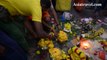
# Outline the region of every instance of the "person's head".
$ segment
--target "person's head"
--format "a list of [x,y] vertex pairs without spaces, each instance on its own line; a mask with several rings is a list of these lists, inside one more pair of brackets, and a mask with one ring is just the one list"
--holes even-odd
[[41,0],[41,3],[42,9],[49,9],[51,5],[51,4],[50,0]]

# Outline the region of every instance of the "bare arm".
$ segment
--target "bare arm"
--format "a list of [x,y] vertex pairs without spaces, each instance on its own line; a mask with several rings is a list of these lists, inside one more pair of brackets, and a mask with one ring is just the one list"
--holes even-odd
[[61,29],[61,27],[60,27],[57,15],[52,3],[51,2],[51,6],[50,10],[51,10],[53,15],[58,27],[58,29]]
[[37,34],[39,38],[48,38],[48,33],[46,33],[43,29],[42,23],[38,22],[34,22],[34,28],[37,33]]
[[57,35],[57,33],[55,29],[50,26],[45,22],[43,20],[43,24],[51,30],[49,31],[52,31],[53,32],[56,37]]
[[50,29],[52,28],[44,21],[42,23],[47,27]]
[[25,26],[33,37],[36,38],[37,38],[37,35],[33,29],[31,23],[30,24],[29,20],[26,20],[24,23]]
[[[34,22],[36,21],[32,22],[34,23],[34,25],[30,25],[32,24],[28,21],[30,20],[27,20],[24,22],[25,26],[34,38],[44,38],[48,37],[48,34],[43,30],[42,23],[38,22]],[[34,28],[35,29],[32,28],[33,26]]]

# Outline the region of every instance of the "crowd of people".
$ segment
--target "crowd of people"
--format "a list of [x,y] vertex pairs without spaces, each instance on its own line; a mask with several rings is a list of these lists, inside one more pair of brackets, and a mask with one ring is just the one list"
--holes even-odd
[[[30,46],[28,41],[26,40],[29,38],[36,38],[35,40],[39,38],[39,39],[42,38],[52,38],[53,36],[49,34],[49,30],[50,31],[54,32],[55,36],[57,36],[57,31],[53,30],[55,29],[53,28],[49,25],[54,19],[54,22],[55,26],[59,29],[57,30],[61,30],[61,29],[58,19],[59,15],[60,15],[65,11],[70,11],[71,9],[72,1],[70,0],[63,0],[65,1],[57,0],[0,0],[0,60],[27,60],[28,56],[29,54],[30,56],[31,51],[36,49]],[[83,9],[81,7],[81,9],[77,7],[75,8],[80,11]],[[74,2],[76,2],[79,0],[74,0]],[[84,3],[84,0],[81,2]]]
[[[57,16],[56,12],[54,8],[55,6],[52,5],[52,1],[48,0],[20,0],[22,1],[18,0],[0,0],[0,25],[1,23],[0,28],[0,41],[1,39],[0,44],[0,60],[25,60],[27,59],[27,55],[30,55],[30,51],[34,49],[29,45],[29,44],[26,39],[28,39],[25,37],[40,38],[48,38],[50,35],[45,31],[43,26],[45,26],[50,30],[55,32],[53,28],[52,29],[50,25],[49,27],[49,23],[51,19],[52,16],[54,19],[54,21],[60,30],[60,27]],[[29,34],[27,34],[25,33],[29,32]],[[26,29],[27,31],[27,32],[25,31]]]

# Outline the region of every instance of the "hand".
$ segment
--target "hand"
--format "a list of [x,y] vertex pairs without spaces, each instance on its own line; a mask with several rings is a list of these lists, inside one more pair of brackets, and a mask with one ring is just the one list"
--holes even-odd
[[34,33],[27,33],[26,37],[31,40],[37,38],[37,33],[33,32]]
[[38,31],[37,33],[39,38],[47,38],[48,36],[48,34],[44,31]]
[[56,33],[55,29],[51,28],[51,30],[54,34],[54,36],[58,36],[57,31]]
[[35,33],[31,35],[33,39],[34,38],[37,38],[37,34]]
[[37,34],[37,37],[40,38],[44,38],[48,37],[48,35],[43,29],[42,23],[38,22],[36,22],[34,23]]

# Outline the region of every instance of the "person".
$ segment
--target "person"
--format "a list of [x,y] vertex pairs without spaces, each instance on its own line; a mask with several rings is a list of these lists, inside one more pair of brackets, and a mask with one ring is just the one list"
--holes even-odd
[[71,9],[71,1],[73,0],[63,0],[65,1],[57,0],[51,0],[52,3],[54,8],[55,8],[56,11],[60,11],[61,12],[66,11],[70,11]]
[[[60,31],[62,29],[59,22],[57,12],[56,7],[55,9],[56,0],[50,0],[51,2],[51,9],[50,10],[52,11],[56,24],[56,25]],[[50,13],[51,13],[51,12],[50,11]]]
[[[63,17],[63,14],[64,12],[70,12],[71,11],[71,2],[72,2],[72,0],[63,0],[62,2],[61,0],[51,0],[52,4],[53,4],[53,6],[55,9],[57,13],[59,19],[60,18],[60,20],[64,20],[62,18]],[[65,20],[65,19],[64,19]]]
[[[50,15],[48,10],[46,9],[47,10],[42,10],[42,22],[43,28],[46,32],[50,33],[48,32],[54,32],[54,33],[57,37],[56,30],[50,25],[52,24],[51,15]],[[30,39],[34,38],[32,39],[37,38],[38,38],[36,35],[36,31],[33,30],[33,26],[34,27],[31,20],[32,18],[32,16],[29,16],[27,20],[25,22],[25,27],[29,30],[28,32]],[[54,19],[54,21],[55,21],[55,20]],[[56,22],[56,24],[57,24],[57,23]],[[30,34],[29,35],[29,33],[30,33]],[[49,35],[49,37],[50,37],[50,36]]]
[[[22,0],[23,4],[22,3],[21,5],[19,0],[15,1],[14,0],[10,1],[11,0],[5,1],[0,0],[0,5],[6,9],[8,10],[9,14],[13,16],[14,15],[23,15],[28,16],[32,15],[32,21],[34,21],[35,29],[37,30],[38,36],[44,37],[48,35],[43,31],[41,23],[42,21],[41,20],[42,14],[41,16],[42,11],[41,10],[41,6],[46,8],[50,7],[50,1],[48,0],[47,1],[43,0],[39,1],[41,0],[36,1],[34,0],[30,1],[32,0],[29,0],[25,1],[27,0]],[[32,5],[31,3],[32,1]],[[41,5],[40,3],[41,1]],[[29,6],[26,6],[27,5]]]
[[6,36],[6,32],[5,34],[4,32],[0,30],[0,60],[27,60],[27,55],[23,49],[17,44],[17,42],[12,39],[7,35]]
[[[43,24],[44,29],[46,31],[47,29],[50,30],[55,33],[55,35],[57,35],[55,29],[51,27],[49,24],[51,24],[53,21],[52,19],[54,19],[54,23],[53,23],[55,26],[58,27],[59,31],[61,29],[55,9],[53,8],[53,4],[51,3],[51,7],[49,8],[44,7],[42,8],[42,24]],[[31,21],[32,20],[32,16],[28,16],[28,19],[25,21],[25,26],[29,31],[31,35],[33,38],[38,38],[36,33],[35,33],[36,31],[33,31],[33,29],[32,29],[34,27]],[[50,1],[51,2],[51,1]],[[49,32],[49,31],[48,31]],[[49,37],[49,36],[48,37]]]
[[50,6],[50,1],[48,0],[20,0],[22,1],[18,0],[0,0],[0,30],[2,30],[7,33],[10,37],[18,42],[20,46],[26,50],[24,51],[28,51],[29,50],[29,46],[26,40],[25,39],[24,35],[23,34],[21,30],[20,32],[20,30],[13,21],[14,21],[13,17],[16,16],[21,16],[19,15],[26,16],[32,16],[32,20],[34,24],[34,28],[36,32],[37,30],[37,36],[41,38],[49,37],[48,36],[48,34],[43,30],[42,23],[42,18],[41,20],[42,14],[42,7],[49,8]]

